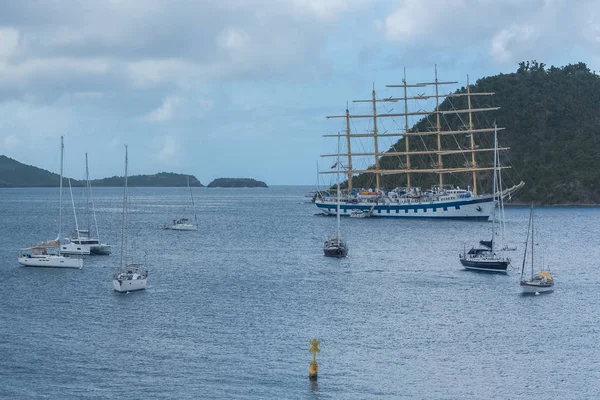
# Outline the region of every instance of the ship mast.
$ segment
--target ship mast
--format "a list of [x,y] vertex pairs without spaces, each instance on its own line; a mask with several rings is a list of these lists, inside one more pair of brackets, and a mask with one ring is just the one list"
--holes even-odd
[[[474,168],[477,166],[475,158],[475,153],[473,150],[475,149],[474,136],[471,132],[473,129],[472,117],[471,108],[472,110],[471,101],[471,94],[470,89],[469,78],[467,74],[467,96],[468,106],[469,114],[468,112],[469,122],[469,128],[470,144],[472,152],[471,153],[471,166]],[[473,189],[473,193],[476,197],[477,193],[477,188],[476,171],[474,170],[472,172]],[[494,134],[496,135],[497,130]]]
[[[350,129],[350,115],[347,103],[346,110],[346,128],[347,146],[348,152],[347,156],[348,160],[348,171],[347,169],[348,177],[348,192],[352,191],[352,179],[353,175],[352,170],[352,159]],[[339,148],[337,153],[340,153]]]
[[[491,171],[512,168],[508,166],[478,166],[475,153],[501,151],[508,150],[508,147],[498,148],[479,148],[474,142],[474,133],[492,133],[506,128],[474,128],[473,121],[473,113],[484,112],[498,110],[500,107],[492,107],[472,108],[472,96],[490,96],[495,93],[481,92],[472,93],[468,82],[466,92],[441,94],[438,86],[459,83],[452,81],[439,81],[436,66],[434,81],[411,84],[407,83],[405,70],[401,84],[387,85],[385,86],[403,88],[404,97],[391,97],[378,100],[374,87],[372,91],[372,98],[367,100],[353,100],[353,102],[372,103],[372,113],[366,114],[350,114],[347,106],[345,115],[328,116],[325,118],[346,118],[346,132],[334,134],[325,134],[324,137],[336,137],[345,136],[349,150],[345,153],[326,154],[320,157],[337,157],[346,156],[348,160],[348,188],[352,190],[352,178],[354,174],[368,173],[375,174],[376,182],[376,188],[381,189],[381,175],[402,174],[407,174],[407,189],[411,188],[413,175],[419,173],[438,173],[440,189],[443,184],[443,174],[464,173],[471,173],[473,181],[473,193],[477,194],[476,171]],[[432,116],[436,117],[434,131],[409,131],[409,116]],[[393,118],[404,117],[404,132],[379,133],[377,123],[379,118]],[[459,115],[468,114],[468,127],[455,130],[442,130],[441,123],[441,117],[447,115]],[[420,137],[429,135],[436,135],[437,146],[432,150],[410,150],[410,136]],[[378,140],[383,137],[405,138],[405,151],[394,151],[380,152]],[[463,135],[470,134],[470,146],[464,148],[460,146],[443,148],[441,139],[443,135]],[[441,110],[440,100],[454,97],[467,97],[468,108],[464,109]],[[406,166],[396,169],[381,169],[380,160],[381,156],[405,156]],[[462,167],[452,167],[444,166],[443,155],[470,154],[470,161]],[[377,102],[397,102],[404,101],[404,113],[377,113]],[[350,119],[373,119],[373,131],[351,133],[350,126]],[[374,151],[354,152],[351,149],[351,140],[356,138],[373,138]],[[408,101],[428,100],[435,99],[435,108],[432,112],[422,110],[410,112],[408,108]],[[431,168],[414,168],[414,156],[437,155],[437,160]],[[352,157],[375,157],[375,166],[365,169],[353,169]],[[435,86],[435,94],[429,95],[421,94],[410,97],[407,89],[427,86]],[[337,171],[324,171],[320,174],[331,174]]]
[[375,171],[376,183],[376,191],[378,191],[380,187],[380,172],[377,172],[380,170],[379,165],[378,135],[377,126],[377,112],[376,105],[377,101],[376,97],[376,93],[373,85],[372,95],[373,113],[373,131],[375,164],[375,168],[376,172]]
[[[406,72],[406,68],[404,68],[403,72],[403,77],[404,99],[405,122],[405,132],[407,133],[409,132],[408,117],[408,106],[407,89]],[[408,135],[404,137],[405,141],[406,157],[406,169],[409,170],[411,169],[410,157],[409,150],[409,137]],[[410,191],[411,187],[410,173],[408,171],[407,176],[407,191]]]

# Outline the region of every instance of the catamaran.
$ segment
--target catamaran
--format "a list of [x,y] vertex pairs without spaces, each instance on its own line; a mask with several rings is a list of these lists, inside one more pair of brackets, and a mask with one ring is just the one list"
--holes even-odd
[[[101,243],[99,236],[99,232],[94,203],[89,175],[88,158],[88,153],[85,154],[86,166],[86,191],[87,199],[86,203],[87,225],[87,229],[79,229],[79,227],[74,231],[70,238],[66,239],[62,247],[63,253],[78,254],[82,254],[87,255],[91,254],[98,255],[109,255],[111,252],[111,245]],[[95,238],[91,236],[90,207],[90,203],[92,212],[96,234]]]
[[[84,267],[82,258],[74,257],[65,257],[61,252],[60,243],[60,239],[62,231],[62,193],[64,154],[64,137],[61,135],[61,163],[60,172],[59,195],[59,210],[58,233],[57,239],[45,242],[40,242],[35,247],[25,248],[21,250],[18,260],[19,264],[26,266],[35,267],[74,268],[80,269]],[[48,251],[48,248],[56,248],[56,254],[53,254]]]
[[[478,160],[476,154],[495,151],[476,144],[475,135],[494,132],[496,128],[483,127],[475,128],[474,114],[500,109],[497,107],[474,108],[471,99],[478,96],[490,96],[495,93],[471,92],[471,86],[467,83],[466,90],[447,94],[440,94],[440,86],[458,82],[439,82],[436,69],[434,82],[407,84],[405,71],[402,84],[386,85],[391,88],[403,88],[404,96],[378,99],[374,89],[370,100],[354,100],[355,103],[372,103],[372,114],[350,114],[347,106],[345,115],[326,116],[328,119],[345,118],[345,133],[327,134],[323,136],[345,138],[347,153],[325,154],[321,157],[346,157],[347,190],[341,201],[341,206],[337,207],[337,198],[326,191],[318,191],[314,202],[322,214],[331,215],[341,214],[355,217],[416,218],[454,218],[488,220],[494,208],[494,195],[479,193],[477,173],[494,169]],[[429,190],[423,190],[413,184],[416,174],[438,174],[438,183]],[[354,187],[352,178],[357,174],[374,174],[374,188],[363,189]],[[394,146],[388,151],[382,151],[379,140],[391,137],[404,138],[404,152]],[[425,111],[421,109],[409,110],[409,103],[435,98],[435,107],[433,111]],[[378,103],[404,103],[404,111],[399,113],[378,112]],[[384,121],[400,126],[395,117],[404,117],[404,129],[399,128],[397,132],[380,131],[378,127]],[[350,128],[356,119],[367,119],[372,121],[372,130],[353,132]],[[468,174],[471,184],[461,187],[444,182],[446,176],[456,177]],[[361,138],[371,138],[373,149],[359,152],[352,145],[354,141]],[[365,169],[355,168],[353,162],[359,157],[372,157],[374,163]],[[420,94],[409,96],[408,88],[434,88],[436,93],[431,95]],[[501,193],[503,197],[510,196],[524,185],[522,181]],[[466,108],[455,108],[450,101],[456,98],[466,98]],[[413,129],[409,129],[409,117],[425,116]],[[450,128],[449,118],[460,121],[460,129]],[[431,136],[435,137],[437,145],[432,149],[427,146],[426,139],[433,143]],[[394,164],[399,166],[390,167],[390,162],[380,163],[383,156],[389,161],[395,156]],[[401,176],[402,187],[390,187],[391,182],[400,182],[397,176]],[[451,161],[456,165],[458,156],[462,156],[465,164],[452,166]],[[448,126],[446,130],[442,129],[442,117]],[[337,171],[324,171],[320,174],[333,174]],[[468,115],[468,122],[463,121],[461,115]],[[425,127],[425,122],[431,123],[432,129]],[[503,151],[510,149],[505,147],[497,150]],[[385,191],[384,185],[392,190]],[[428,117],[435,117],[433,122]]]

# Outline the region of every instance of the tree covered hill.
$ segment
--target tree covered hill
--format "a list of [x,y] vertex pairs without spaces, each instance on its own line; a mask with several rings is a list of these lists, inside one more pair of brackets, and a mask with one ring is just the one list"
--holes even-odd
[[[583,63],[571,64],[561,67],[546,67],[542,62],[521,62],[516,73],[501,74],[480,79],[470,88],[471,92],[495,92],[495,96],[472,96],[482,103],[472,107],[501,107],[485,116],[473,113],[479,119],[476,127],[490,127],[495,122],[506,129],[498,133],[499,147],[511,147],[501,157],[502,165],[512,165],[512,169],[503,170],[505,186],[524,181],[525,185],[513,200],[521,202],[535,202],[539,204],[600,204],[600,85],[600,77]],[[468,135],[442,136],[443,148],[468,148],[470,139]],[[437,183],[437,176],[430,174],[412,174],[412,185],[427,188]],[[439,105],[441,110],[468,108],[466,96],[447,99]],[[405,158],[401,156],[383,156],[380,161],[382,168],[403,168]],[[460,118],[450,115],[444,117],[444,129],[465,129],[465,117]],[[436,136],[423,136],[423,141],[412,136],[409,140],[411,145],[418,144],[431,150],[437,148]],[[491,172],[478,172],[478,183],[480,191],[491,192]],[[402,175],[392,175],[382,178],[387,188],[406,185],[406,177]],[[444,174],[445,182],[459,184],[464,187],[469,180],[470,174]],[[435,122],[435,117],[427,116],[414,125],[410,131],[428,131]],[[373,187],[373,174],[361,174],[352,181],[355,187]],[[465,165],[464,155],[444,156],[444,165]],[[474,139],[484,147],[493,147],[493,137],[488,134],[477,134]],[[491,165],[493,154],[481,152],[476,155],[478,164]],[[388,151],[406,151],[403,137]],[[456,92],[465,93],[467,88],[461,88]]]
[[253,187],[259,187],[266,188],[268,187],[265,182],[259,181],[249,178],[217,178],[208,184],[208,188],[216,187],[239,188],[246,187],[244,188]]
[[[0,187],[59,187],[59,175],[33,166],[23,164],[4,155],[0,155]],[[162,172],[154,175],[136,175],[128,177],[128,185],[134,187],[186,187],[188,176],[190,186],[202,187],[203,186],[196,177],[189,175]],[[91,182],[93,186],[112,186],[121,187],[124,183],[124,177],[115,177],[93,180]],[[71,186],[84,186],[86,181],[75,180],[71,179]],[[63,185],[68,186],[68,179],[63,177]]]

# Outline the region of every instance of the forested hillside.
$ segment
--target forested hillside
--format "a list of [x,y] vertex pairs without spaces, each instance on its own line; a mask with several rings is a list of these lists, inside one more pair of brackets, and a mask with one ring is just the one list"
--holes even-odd
[[[0,187],[58,187],[60,179],[58,174],[53,173],[33,166],[23,164],[6,156],[0,155]],[[154,175],[136,175],[128,177],[128,185],[133,187],[137,186],[142,187],[185,187],[189,176],[189,185],[199,187],[203,186],[195,176],[191,175],[179,174],[162,172]],[[124,183],[124,177],[114,177],[99,179],[91,181],[92,186],[112,186],[121,187]],[[71,185],[76,187],[85,185],[85,181],[71,179]],[[63,184],[65,187],[69,184],[67,178],[63,178]]]

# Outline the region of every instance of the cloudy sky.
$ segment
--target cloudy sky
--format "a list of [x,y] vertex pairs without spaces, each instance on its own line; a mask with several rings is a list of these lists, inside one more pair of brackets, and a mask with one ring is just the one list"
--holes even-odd
[[[335,151],[335,141],[320,136],[344,127],[337,122],[325,121],[325,115],[343,114],[347,100],[370,98],[373,85],[381,98],[400,94],[384,87],[401,81],[404,66],[410,82],[431,80],[436,63],[440,79],[464,82],[492,74],[514,72],[519,61],[536,59],[550,66],[585,61],[591,69],[600,70],[600,3],[593,0],[399,0],[395,1],[357,0],[30,0],[0,2],[0,154],[50,170],[59,171],[59,135],[65,135],[66,172],[75,179],[83,177],[84,153],[88,151],[93,178],[123,174],[123,144],[129,144],[132,174],[168,171],[194,174],[205,184],[218,177],[251,177],[273,184],[315,184],[318,155]],[[329,161],[319,161],[324,169]]]

